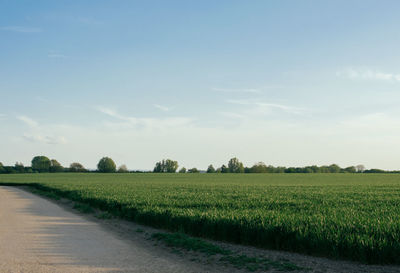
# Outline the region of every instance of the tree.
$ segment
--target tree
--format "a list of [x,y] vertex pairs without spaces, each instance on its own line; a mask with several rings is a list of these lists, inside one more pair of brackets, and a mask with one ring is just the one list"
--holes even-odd
[[6,171],[2,163],[0,161],[0,174],[3,173],[7,172]]
[[220,172],[223,173],[229,173],[229,168],[224,165],[222,165],[220,169]]
[[116,165],[112,159],[108,157],[103,157],[99,162],[97,166],[99,172],[106,173],[111,173],[116,172]]
[[188,172],[189,173],[199,173],[199,170],[198,169],[194,167],[194,168],[189,169]]
[[250,172],[255,173],[264,173],[268,172],[267,167],[264,162],[259,162],[255,164],[251,167]]
[[344,171],[348,173],[355,173],[356,171],[356,167],[352,166],[350,166],[344,169]]
[[25,171],[25,169],[23,163],[17,162],[16,161],[14,168],[17,173],[24,173]]
[[179,173],[186,173],[186,169],[187,168],[183,167],[179,170]]
[[243,173],[244,171],[244,167],[242,162],[240,162],[236,157],[231,159],[230,159],[228,163],[229,172],[234,173]]
[[338,173],[342,170],[341,169],[337,164],[331,164],[329,167],[329,172],[332,173]]
[[178,162],[170,159],[166,159],[156,163],[155,168],[154,166],[153,172],[157,173],[161,173],[165,172],[170,173],[175,173],[178,168]]
[[209,165],[207,169],[207,173],[215,173],[216,171],[212,164],[210,165]]
[[49,171],[51,164],[50,159],[45,156],[35,156],[32,160],[31,164],[33,171],[42,172],[49,172]]
[[127,166],[124,164],[122,165],[118,168],[118,172],[121,173],[128,173],[129,172]]
[[51,163],[49,171],[54,173],[55,172],[63,172],[64,170],[64,168],[62,166],[57,160],[53,159],[49,162]]
[[167,159],[165,162],[166,168],[166,172],[171,173],[175,173],[178,168],[178,162],[176,161],[172,161],[174,160]]
[[157,162],[153,170],[154,173],[159,173],[164,172],[164,167],[162,162]]
[[70,172],[85,172],[87,171],[82,164],[75,162],[73,163],[71,163],[69,169]]
[[356,166],[356,171],[360,173],[364,172],[365,170],[365,166],[361,164]]

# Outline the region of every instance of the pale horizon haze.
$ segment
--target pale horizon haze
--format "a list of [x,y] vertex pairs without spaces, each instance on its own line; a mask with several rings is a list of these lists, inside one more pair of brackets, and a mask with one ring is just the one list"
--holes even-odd
[[400,170],[400,1],[392,1],[103,1],[16,1],[0,0],[0,161],[5,165],[14,165],[17,161],[29,166],[33,156],[44,155],[67,166],[74,161],[94,170],[100,157],[109,156],[119,165],[126,164],[129,169],[151,170],[158,160],[170,158],[178,161],[180,167],[206,169],[209,164],[219,167],[233,157],[237,157],[248,167],[261,160],[268,165],[285,166],[327,165],[335,163],[343,167],[362,164],[369,168]]

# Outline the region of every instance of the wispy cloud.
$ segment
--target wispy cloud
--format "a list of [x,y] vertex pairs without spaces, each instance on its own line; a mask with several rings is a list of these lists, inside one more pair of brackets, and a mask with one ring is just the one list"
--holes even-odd
[[261,93],[262,91],[261,89],[253,88],[243,88],[239,89],[225,88],[219,88],[213,87],[212,90],[214,91],[228,93]]
[[186,126],[190,125],[193,121],[193,119],[186,117],[179,117],[157,118],[141,118],[123,115],[114,110],[113,109],[101,106],[97,106],[96,109],[102,113],[107,115],[113,118],[118,119],[126,123],[131,125],[144,127],[148,129],[154,129],[168,127],[174,127],[183,125]]
[[35,27],[17,26],[2,26],[4,27],[0,27],[0,30],[7,31],[17,32],[24,33],[37,33],[42,32],[42,29],[40,28]]
[[67,56],[63,54],[59,54],[51,53],[47,55],[50,59],[51,58],[66,59],[67,57]]
[[57,137],[53,136],[44,136],[36,134],[25,134],[21,137],[26,140],[31,142],[35,142],[49,144],[63,144],[67,143],[66,138],[62,136]]
[[27,125],[32,128],[34,128],[38,127],[38,123],[36,121],[29,117],[25,116],[18,116],[17,119],[21,121]]
[[21,121],[29,127],[29,133],[25,133],[22,135],[22,139],[32,142],[35,142],[47,144],[64,144],[67,142],[65,137],[61,136],[55,136],[50,132],[53,131],[54,126],[43,126],[33,119],[27,116],[21,115],[22,116],[17,116],[17,119]]
[[[304,112],[306,110],[303,108],[295,107],[281,104],[262,102],[263,101],[245,100],[227,100],[228,103],[242,105],[248,105],[253,107],[257,107],[258,108],[253,108],[253,110],[257,110],[259,112],[264,109],[265,110],[277,109],[288,113],[295,114],[300,114]],[[266,111],[261,111],[264,112]]]
[[171,108],[166,106],[157,104],[153,104],[154,107],[158,109],[166,112],[171,110]]
[[336,74],[337,76],[343,78],[358,80],[371,80],[390,81],[400,81],[400,74],[388,73],[386,73],[374,70],[368,69],[363,69],[348,68],[337,71]]

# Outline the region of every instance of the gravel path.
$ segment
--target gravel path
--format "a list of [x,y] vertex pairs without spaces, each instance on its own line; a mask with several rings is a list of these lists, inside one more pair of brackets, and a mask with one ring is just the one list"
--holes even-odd
[[213,271],[208,268],[199,268],[200,265],[183,261],[173,255],[161,251],[157,251],[157,247],[151,245],[135,244],[131,240],[126,241],[106,230],[99,224],[66,210],[54,203],[25,191],[14,187],[0,187],[0,268],[2,273],[7,272],[198,272]]

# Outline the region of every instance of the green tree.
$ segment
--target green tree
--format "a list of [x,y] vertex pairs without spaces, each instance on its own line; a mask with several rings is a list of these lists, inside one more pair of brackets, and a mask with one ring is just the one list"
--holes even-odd
[[199,173],[199,170],[198,169],[194,167],[194,168],[189,169],[188,172],[189,173]]
[[128,173],[129,172],[127,166],[125,164],[121,165],[118,169],[118,173]]
[[50,159],[45,156],[35,156],[32,160],[31,164],[33,171],[42,172],[49,172],[51,164],[51,163]]
[[337,164],[331,164],[329,167],[329,172],[332,173],[338,173],[342,170],[341,169]]
[[229,168],[224,165],[222,165],[220,169],[220,172],[223,173],[229,173]]
[[216,171],[212,164],[210,165],[209,165],[207,169],[207,173],[215,173]]
[[154,166],[153,172],[160,173],[166,172],[169,173],[175,173],[178,168],[178,162],[170,159],[166,159],[156,163],[155,168]]
[[167,159],[165,163],[166,165],[166,172],[171,173],[175,173],[178,168],[178,162],[176,161],[172,161],[174,160]]
[[111,173],[116,172],[116,165],[112,159],[108,157],[103,157],[99,162],[97,166],[99,172],[106,173]]
[[348,173],[356,173],[357,169],[356,171],[356,167],[352,166],[350,166],[344,169],[344,171]]
[[186,173],[186,171],[187,171],[185,167],[182,167],[179,171],[179,173]]
[[234,173],[244,173],[244,167],[242,162],[240,162],[236,157],[231,159],[230,159],[228,163],[229,172]]
[[0,161],[0,174],[3,173],[7,172],[6,171],[2,163]]
[[14,168],[17,173],[24,173],[25,171],[25,169],[23,163],[17,162],[16,161]]
[[57,172],[63,172],[64,170],[64,168],[62,166],[57,160],[53,159],[49,162],[51,163],[49,171],[54,173]]
[[69,169],[70,172],[85,172],[87,171],[82,164],[81,164],[77,162],[73,162],[75,163],[71,163]]
[[268,172],[267,166],[266,166],[264,162],[259,162],[255,164],[251,167],[251,168],[250,172],[255,173],[264,173]]

